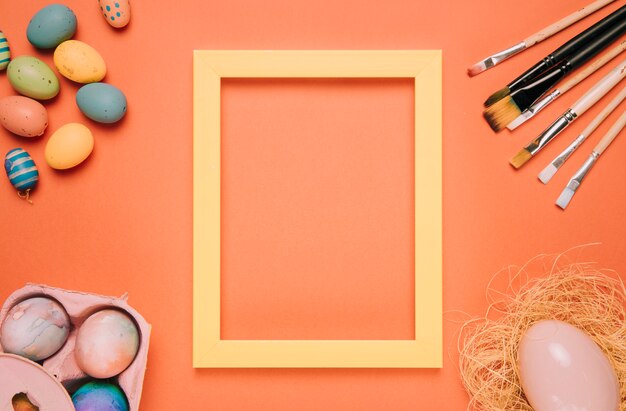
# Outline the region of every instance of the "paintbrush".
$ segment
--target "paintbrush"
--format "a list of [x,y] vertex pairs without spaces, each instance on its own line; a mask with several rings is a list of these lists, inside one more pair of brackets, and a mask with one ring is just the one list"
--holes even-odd
[[580,49],[585,47],[591,41],[603,33],[615,24],[622,22],[626,16],[626,6],[623,6],[617,10],[582,32],[577,35],[549,54],[502,89],[499,90],[493,94],[485,101],[484,105],[489,106],[506,96],[516,89],[532,80],[566,58],[574,54]]
[[555,203],[562,209],[565,209],[570,202],[575,192],[577,191],[585,177],[589,172],[600,156],[623,129],[626,124],[626,112],[623,112],[619,118],[602,138],[588,158],[570,180],[565,188]]
[[595,130],[622,102],[626,97],[626,86],[589,124],[574,140],[571,144],[556,157],[547,167],[542,170],[538,176],[539,180],[546,185],[564,163],[573,153]]
[[518,169],[535,155],[561,132],[566,128],[577,118],[583,114],[626,76],[626,60],[624,60],[590,89],[580,98],[562,115],[555,121],[535,139],[517,153],[510,161],[511,165]]
[[474,76],[492,67],[546,39],[584,18],[616,0],[598,0],[592,3],[535,33],[518,43],[506,49],[496,53],[481,61],[475,64],[467,71],[469,76]]
[[510,122],[514,120],[525,110],[530,108],[536,101],[569,73],[589,60],[616,39],[626,32],[626,17],[618,24],[613,26],[576,53],[530,82],[513,91],[510,95],[506,96],[484,110],[484,116],[493,130],[498,132],[505,128]]
[[559,97],[581,82],[618,55],[626,49],[626,40],[622,40],[620,44],[603,55],[587,66],[574,76],[566,81],[560,86],[556,88],[526,110],[506,127],[512,131],[531,118]]

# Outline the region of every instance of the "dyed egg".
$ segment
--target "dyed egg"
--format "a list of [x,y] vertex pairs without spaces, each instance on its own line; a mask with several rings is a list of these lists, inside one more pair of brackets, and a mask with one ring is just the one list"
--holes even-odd
[[9,45],[5,36],[3,32],[0,31],[0,70],[4,70],[8,65],[10,61],[10,50]]
[[130,4],[128,0],[98,0],[101,12],[108,24],[115,28],[121,28],[126,26],[130,20]]
[[125,95],[117,88],[111,85],[104,83],[92,83],[81,87],[77,93],[76,98],[77,105],[82,113],[89,118],[95,121],[103,123],[113,123],[118,121],[125,115],[126,111],[127,103]]
[[48,124],[48,116],[46,108],[39,102],[30,98],[21,96],[8,96],[0,99],[0,123],[8,130],[18,135],[25,137],[35,137],[43,134]]
[[528,400],[535,411],[590,410],[618,411],[620,404],[619,386],[615,372],[603,352],[587,334],[575,327],[561,321],[545,320],[535,324],[527,330],[520,343],[518,355],[521,385]]
[[68,40],[59,45],[56,49],[53,57],[54,63],[60,73],[65,77],[73,81],[80,83],[88,83],[97,82],[103,79],[106,74],[106,65],[103,59],[97,51],[86,43],[75,40]]
[[9,63],[7,71],[8,80],[14,89],[19,93],[28,97],[40,100],[47,100],[56,96],[59,91],[59,83],[58,79],[52,70],[47,64],[35,57],[29,56],[20,56],[15,58]]
[[90,130],[85,126],[79,123],[68,123],[54,132],[47,142],[45,149],[45,159],[49,166],[59,170],[72,168],[83,162],[92,152],[94,144],[93,136]]
[[46,49],[50,49],[56,47],[64,41],[69,39],[74,35],[77,25],[77,20],[74,12],[65,5],[57,4],[52,4],[43,8],[36,13],[29,23],[27,29],[27,37],[30,43],[37,48]]
[[117,310],[107,309],[95,313],[88,318],[80,328],[76,339],[75,356],[78,366],[86,373],[94,378],[103,379],[110,378],[124,371],[133,361],[137,353],[139,345],[139,333],[133,320],[126,314]]
[[70,328],[70,321],[66,312],[60,304],[50,298],[36,297],[22,301],[9,311],[0,329],[0,342],[5,352],[22,356],[34,361],[39,361],[49,357],[58,351],[66,341]]
[[5,170],[11,184],[20,192],[27,192],[35,187],[39,178],[39,174],[35,163],[27,152],[20,148],[16,148],[8,152],[5,158]]
[[12,399],[12,404],[14,411],[39,411],[39,408],[33,404],[25,393],[20,393],[15,395]]
[[76,411],[129,411],[128,401],[120,388],[115,385],[105,382],[100,382],[94,381],[81,386],[72,396],[72,401]]

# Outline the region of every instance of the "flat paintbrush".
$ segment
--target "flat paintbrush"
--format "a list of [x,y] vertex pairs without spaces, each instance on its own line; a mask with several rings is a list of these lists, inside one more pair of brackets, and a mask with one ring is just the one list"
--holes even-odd
[[626,97],[626,87],[624,87],[620,93],[603,109],[573,141],[570,145],[557,156],[547,167],[542,170],[538,176],[539,180],[546,185],[564,163],[574,152],[596,129],[621,103]]
[[511,92],[529,82],[566,58],[574,54],[580,49],[585,47],[594,39],[605,32],[614,25],[624,21],[626,17],[626,5],[601,20],[565,43],[522,74],[502,89],[491,95],[485,102],[485,106],[489,106],[511,93]]
[[606,149],[622,130],[626,124],[626,112],[623,112],[622,114],[596,146],[586,161],[570,180],[565,188],[555,203],[562,209],[565,209],[580,186],[585,177],[597,161],[599,157]]
[[565,82],[546,95],[533,105],[527,110],[523,111],[521,115],[507,125],[507,128],[512,131],[533,117],[552,102],[588,77],[606,64],[626,49],[626,40],[622,40],[620,44],[601,56]]
[[616,39],[626,32],[626,17],[622,22],[613,26],[600,36],[596,38],[584,48],[579,50],[576,54],[569,57],[537,78],[515,90],[491,106],[485,109],[484,116],[493,130],[499,132],[520,115],[525,110],[529,109],[536,101],[569,73],[586,62],[601,51]]
[[591,14],[616,0],[597,0],[592,3],[554,23],[531,35],[520,42],[506,49],[494,54],[483,60],[473,65],[468,71],[468,76],[474,76],[492,67],[548,38]]
[[513,167],[519,168],[535,155],[561,132],[566,128],[577,118],[582,115],[626,76],[626,60],[624,60],[573,104],[569,109],[535,139],[522,149],[512,158],[510,162]]

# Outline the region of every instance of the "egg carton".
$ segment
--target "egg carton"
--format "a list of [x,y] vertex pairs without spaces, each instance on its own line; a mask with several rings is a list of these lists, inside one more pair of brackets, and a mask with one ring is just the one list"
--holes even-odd
[[[120,310],[128,314],[136,323],[139,333],[139,348],[136,356],[130,366],[117,376],[109,380],[117,383],[124,392],[128,401],[130,411],[138,411],[140,402],[146,368],[151,327],[142,316],[127,303],[127,293],[120,297],[112,297],[33,284],[29,284],[14,292],[7,298],[0,311],[0,326],[2,325],[10,309],[24,300],[35,297],[47,297],[55,300],[64,307],[70,319],[71,326],[67,340],[61,349],[53,355],[40,363],[49,376],[60,382],[70,395],[84,383],[93,379],[80,369],[75,359],[74,352],[77,334],[80,327],[89,316],[103,309],[112,308]],[[0,353],[4,353],[1,345]]]

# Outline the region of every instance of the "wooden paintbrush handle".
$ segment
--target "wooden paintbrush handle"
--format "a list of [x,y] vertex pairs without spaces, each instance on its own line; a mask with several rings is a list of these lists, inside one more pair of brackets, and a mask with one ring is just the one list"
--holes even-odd
[[624,60],[616,67],[597,83],[575,103],[571,106],[571,111],[577,115],[580,116],[592,106],[607,93],[626,76],[626,60]]
[[603,7],[611,3],[616,0],[596,0],[596,1],[582,8],[568,16],[528,37],[524,41],[527,47],[534,45],[575,23],[585,17],[593,13]]
[[592,134],[599,125],[619,106],[626,97],[626,87],[623,87],[619,94],[589,123],[581,133],[585,138]]
[[622,113],[622,114],[617,121],[613,124],[609,130],[602,138],[595,148],[594,151],[601,155],[622,130],[626,124],[626,111]]
[[600,57],[580,71],[577,74],[566,81],[558,88],[561,94],[565,93],[585,79],[618,55],[626,49],[626,40],[622,40],[621,43]]

